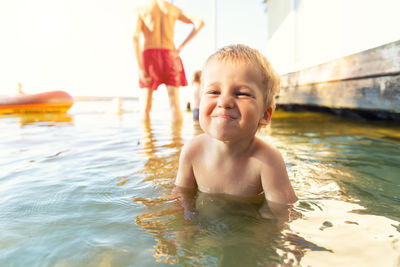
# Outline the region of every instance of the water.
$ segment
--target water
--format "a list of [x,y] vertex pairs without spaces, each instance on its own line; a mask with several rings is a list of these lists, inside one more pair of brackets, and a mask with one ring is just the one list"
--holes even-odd
[[198,194],[195,200],[197,213],[188,215],[171,195],[181,145],[202,130],[192,123],[191,113],[185,113],[183,127],[172,126],[164,113],[167,108],[164,104],[155,104],[152,125],[145,126],[138,122],[137,102],[124,102],[125,112],[120,115],[113,113],[111,102],[77,102],[67,115],[50,115],[0,116],[0,266],[277,266],[400,266],[400,127],[394,123],[359,121],[319,113],[275,113],[271,127],[262,130],[260,136],[274,143],[284,156],[291,181],[299,198],[293,210],[293,219],[282,227],[273,220],[260,217],[258,204],[221,196]]

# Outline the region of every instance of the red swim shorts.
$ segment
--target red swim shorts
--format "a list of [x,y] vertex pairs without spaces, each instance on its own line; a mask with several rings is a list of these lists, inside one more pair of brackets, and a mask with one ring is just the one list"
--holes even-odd
[[146,84],[139,78],[139,88],[150,88],[156,90],[160,84],[163,84],[173,86],[185,86],[188,84],[186,78],[184,68],[180,57],[176,55],[168,49],[147,49],[142,52],[143,65],[148,74],[152,79],[151,83]]

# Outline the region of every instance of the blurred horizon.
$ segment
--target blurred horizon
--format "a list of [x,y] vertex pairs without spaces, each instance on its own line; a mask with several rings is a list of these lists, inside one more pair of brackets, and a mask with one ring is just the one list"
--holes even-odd
[[[17,0],[13,1],[0,1],[0,31],[3,37],[0,52],[0,96],[16,94],[20,82],[24,93],[31,94],[62,89],[73,96],[137,97],[139,92],[137,64],[133,49],[134,8],[144,0],[121,0],[117,2],[109,0]],[[284,74],[372,48],[400,39],[400,30],[392,25],[400,24],[400,18],[396,13],[400,6],[399,0],[351,0],[252,0],[245,3],[239,0],[211,0],[205,1],[183,0],[169,0],[188,13],[196,15],[205,21],[205,25],[198,35],[185,46],[180,55],[183,61],[189,83],[193,73],[201,68],[204,61],[215,49],[232,43],[243,43],[259,50],[266,55],[279,74]],[[177,21],[175,35],[175,43],[179,45],[191,30],[191,26]],[[191,99],[192,91],[189,85],[180,89],[181,100]],[[154,96],[163,98],[167,95],[162,85]],[[216,28],[214,22],[214,3],[217,3],[216,14]]]
[[[117,2],[109,0],[55,0],[17,0],[12,2],[6,1],[0,2],[0,30],[3,40],[0,51],[0,72],[3,76],[0,80],[0,95],[13,95],[21,82],[24,93],[30,94],[56,90],[63,90],[74,96],[109,96],[134,97],[138,95],[138,76],[136,59],[134,54],[132,36],[134,28],[134,9],[142,1],[134,0],[121,0]],[[218,37],[217,43],[218,47],[233,43],[244,43],[261,50],[265,48],[267,40],[267,17],[264,3],[260,0],[248,1],[245,6],[240,0],[218,0],[217,5],[218,21],[217,26]],[[181,53],[188,81],[194,71],[200,69],[207,56],[214,51],[214,32],[213,1],[174,0],[173,3],[188,13],[196,15],[205,21],[205,25],[198,35],[185,46]],[[190,31],[192,26],[177,21],[175,35],[175,44],[180,44]],[[182,88],[181,95],[185,98],[192,94],[191,88]],[[249,30],[247,25],[257,25],[257,31]],[[161,87],[158,91],[165,91]]]

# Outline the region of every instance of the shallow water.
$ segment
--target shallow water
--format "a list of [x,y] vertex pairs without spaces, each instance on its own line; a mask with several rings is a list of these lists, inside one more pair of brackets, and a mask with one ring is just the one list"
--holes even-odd
[[128,110],[119,115],[115,113],[111,102],[77,102],[67,115],[46,115],[0,116],[0,266],[274,266],[279,264],[290,266],[400,266],[400,128],[396,123],[358,121],[325,114],[275,112],[271,126],[261,131],[260,136],[276,145],[284,156],[291,181],[299,198],[293,210],[296,216],[282,228],[273,220],[265,219],[260,216],[257,205],[222,196],[199,194],[195,200],[197,212],[188,215],[171,195],[181,146],[201,130],[191,122],[191,113],[185,113],[183,127],[172,126],[164,113],[169,108],[162,104],[154,106],[152,125],[142,126],[138,120],[137,103],[128,101],[123,106]]

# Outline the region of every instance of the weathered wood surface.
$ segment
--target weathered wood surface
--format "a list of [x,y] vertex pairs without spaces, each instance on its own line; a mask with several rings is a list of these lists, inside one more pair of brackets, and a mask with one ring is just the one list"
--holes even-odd
[[277,100],[278,105],[296,104],[299,105],[312,105],[336,108],[379,110],[393,112],[400,112],[400,40],[392,43],[352,55],[296,72],[287,74],[282,76],[281,91]]

